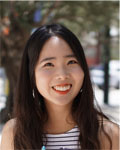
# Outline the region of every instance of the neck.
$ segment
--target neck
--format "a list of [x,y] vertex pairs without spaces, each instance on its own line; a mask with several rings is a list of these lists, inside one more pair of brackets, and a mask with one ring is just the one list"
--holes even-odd
[[45,130],[49,133],[62,133],[67,131],[74,127],[76,125],[73,119],[71,112],[71,105],[62,106],[54,105],[56,104],[52,104],[50,105],[46,105],[48,113],[48,119],[45,126]]

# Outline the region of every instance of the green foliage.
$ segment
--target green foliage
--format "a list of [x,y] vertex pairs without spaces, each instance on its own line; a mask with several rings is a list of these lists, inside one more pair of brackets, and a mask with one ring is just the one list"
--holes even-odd
[[[0,2],[2,7],[2,12],[1,10],[2,18],[5,14],[10,16],[12,12],[16,13],[16,18],[20,25],[24,28],[31,30],[31,28],[35,26],[35,24],[33,21],[33,17],[34,13],[37,8],[41,7],[42,19],[50,9],[51,9],[44,23],[57,22],[64,23],[62,24],[67,24],[71,28],[77,31],[78,32],[77,28],[74,28],[74,26],[78,27],[79,30],[83,31],[92,31],[90,30],[97,31],[102,26],[106,24],[110,24],[112,20],[117,21],[118,21],[119,2],[117,1],[57,1],[59,2],[53,1],[9,1],[3,2],[4,1]],[[40,25],[42,21],[40,21],[40,23],[36,25],[36,27]],[[14,18],[11,18],[11,22],[12,20]],[[50,8],[54,7],[53,8],[53,9]],[[56,2],[56,7],[55,5]],[[72,26],[73,23],[73,28]]]

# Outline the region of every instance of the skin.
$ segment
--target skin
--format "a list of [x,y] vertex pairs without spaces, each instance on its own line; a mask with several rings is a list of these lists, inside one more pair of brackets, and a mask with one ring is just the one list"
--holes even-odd
[[[65,41],[60,38],[56,37],[53,37],[47,41],[44,46],[41,53],[37,64],[35,69],[35,73],[36,85],[40,93],[44,98],[45,103],[49,114],[49,118],[45,125],[45,131],[53,134],[66,132],[66,131],[72,129],[75,124],[74,120],[71,115],[71,108],[73,100],[80,90],[83,82],[84,76],[84,75],[83,71],[78,63],[75,63],[76,59],[77,58],[71,57],[64,57],[64,56],[73,54],[72,51],[69,46]],[[0,150],[14,150],[13,145],[13,131],[15,124],[15,119],[10,119],[5,125],[2,132],[2,139],[0,147]],[[110,121],[104,120],[104,128],[107,133],[108,133],[112,140],[112,144],[113,144],[112,150],[118,150],[119,148],[119,126],[114,123]],[[68,83],[72,84],[72,88],[70,90],[67,94],[63,94],[57,93],[51,87],[59,84],[63,84],[64,83]],[[106,137],[101,130],[99,133],[99,137],[101,144],[101,149],[105,150],[109,150],[109,143]],[[48,61],[41,61],[44,59],[49,57],[55,57],[55,59],[52,59]],[[47,62],[52,63],[46,65],[44,64],[49,63]],[[43,67],[44,65],[48,67]],[[50,65],[53,64],[53,66]],[[73,61],[70,60],[75,60]]]
[[[52,105],[54,104],[58,106],[64,106],[68,104],[73,100],[80,90],[83,82],[84,77],[84,73],[82,69],[78,63],[77,59],[73,56],[69,57],[66,56],[70,55],[74,55],[71,49],[67,43],[62,39],[55,36],[56,37],[51,37],[45,44],[42,49],[38,62],[36,66],[35,71],[36,85],[38,90],[42,96],[43,96],[47,106]],[[54,91],[52,87],[60,84],[64,84],[65,83],[72,84],[72,87],[69,93],[65,94],[59,94]],[[53,58],[49,60],[43,60],[47,58]]]
[[[35,69],[35,76],[37,89],[44,98],[45,103],[48,111],[49,117],[48,121],[45,126],[45,130],[48,132],[57,133],[63,132],[72,128],[75,124],[75,123],[70,113],[73,100],[76,97],[82,86],[84,77],[84,73],[81,67],[78,63],[77,59],[72,55],[74,55],[69,45],[62,39],[58,37],[54,36],[49,39],[45,44],[42,49],[38,62]],[[52,87],[58,85],[65,84],[67,84],[65,83],[73,85],[72,86],[69,92],[65,94],[61,94],[56,92]]]

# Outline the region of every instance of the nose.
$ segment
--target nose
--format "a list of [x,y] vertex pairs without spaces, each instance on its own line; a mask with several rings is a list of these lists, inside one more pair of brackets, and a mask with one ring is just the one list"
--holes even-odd
[[57,68],[56,77],[56,79],[63,80],[65,80],[69,78],[70,77],[70,73],[68,71],[65,67],[59,67],[61,68]]

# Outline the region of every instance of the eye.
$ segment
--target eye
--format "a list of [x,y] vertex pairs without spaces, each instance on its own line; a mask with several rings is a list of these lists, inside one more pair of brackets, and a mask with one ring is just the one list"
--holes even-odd
[[77,64],[79,63],[75,60],[71,60],[67,63],[70,64]]
[[51,67],[55,66],[51,63],[46,63],[46,65],[45,63],[43,67]]

